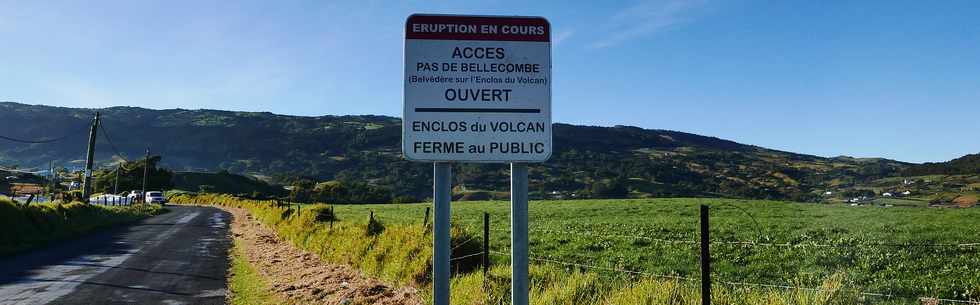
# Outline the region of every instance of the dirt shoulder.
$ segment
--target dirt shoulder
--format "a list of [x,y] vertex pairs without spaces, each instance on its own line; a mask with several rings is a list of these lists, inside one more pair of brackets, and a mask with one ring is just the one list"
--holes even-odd
[[417,289],[410,287],[394,287],[377,279],[368,277],[350,266],[338,264],[330,264],[319,259],[316,255],[297,248],[288,242],[281,240],[273,230],[266,227],[242,209],[222,207],[233,215],[232,234],[242,247],[246,259],[269,284],[269,289],[281,300],[295,304],[349,304],[422,305],[422,300]]

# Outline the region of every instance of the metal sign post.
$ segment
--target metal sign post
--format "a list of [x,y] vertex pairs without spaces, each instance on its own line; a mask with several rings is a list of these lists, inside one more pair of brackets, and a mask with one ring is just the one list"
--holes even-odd
[[511,163],[511,225],[512,293],[512,305],[527,305],[529,302],[528,257],[529,253],[528,248],[528,173],[527,164],[523,163]]
[[402,151],[405,158],[412,161],[434,162],[433,304],[448,305],[451,255],[449,230],[450,226],[451,162],[512,163],[511,191],[512,197],[512,305],[528,305],[528,175],[527,162],[545,162],[552,153],[551,95],[551,52],[550,25],[546,19],[538,17],[433,15],[416,14],[408,17],[405,27],[405,74],[402,131]]
[[451,257],[450,240],[450,223],[451,209],[450,205],[451,193],[451,164],[444,162],[435,162],[434,167],[434,182],[433,187],[434,209],[433,250],[433,305],[449,305],[450,261]]

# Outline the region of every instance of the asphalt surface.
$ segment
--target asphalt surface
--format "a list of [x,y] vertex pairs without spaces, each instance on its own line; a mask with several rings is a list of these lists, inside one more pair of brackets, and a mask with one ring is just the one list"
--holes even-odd
[[167,206],[170,212],[150,218],[134,224],[92,234],[13,257],[0,259],[0,304],[224,304],[227,291],[226,274],[229,266],[228,253],[232,243],[229,233],[230,214],[215,208],[203,207]]

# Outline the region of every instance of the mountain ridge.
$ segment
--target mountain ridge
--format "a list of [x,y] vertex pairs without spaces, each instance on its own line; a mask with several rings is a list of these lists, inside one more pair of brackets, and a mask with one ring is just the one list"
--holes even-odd
[[[163,165],[179,170],[227,170],[234,173],[262,174],[283,183],[298,175],[320,181],[339,180],[363,181],[391,189],[393,193],[423,196],[431,191],[431,170],[425,163],[412,163],[401,159],[400,146],[401,120],[396,117],[377,115],[342,115],[298,116],[273,113],[201,109],[150,109],[139,107],[76,108],[0,102],[0,130],[7,130],[4,135],[16,138],[36,139],[53,138],[73,131],[82,135],[54,144],[27,144],[0,142],[0,162],[24,167],[47,166],[49,161],[64,165],[75,165],[84,153],[87,127],[97,110],[102,114],[103,124],[97,143],[96,161],[101,164],[111,164],[116,149],[128,159],[141,157],[146,146],[163,157]],[[690,196],[721,195],[735,197],[811,200],[824,191],[898,174],[914,164],[886,159],[838,159],[776,150],[715,137],[677,131],[620,125],[609,127],[554,123],[554,153],[550,161],[531,166],[532,188],[537,188],[537,195],[558,194],[595,197]],[[507,169],[501,164],[457,164],[456,182],[467,190],[488,191],[506,189]]]

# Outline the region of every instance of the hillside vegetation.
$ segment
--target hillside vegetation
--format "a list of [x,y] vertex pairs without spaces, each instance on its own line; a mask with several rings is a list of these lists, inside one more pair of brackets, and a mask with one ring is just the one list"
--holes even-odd
[[[715,199],[647,199],[641,200],[592,200],[532,202],[530,206],[531,294],[532,304],[699,304],[697,208],[700,203],[712,206],[713,303],[724,304],[920,304],[920,298],[936,297],[960,300],[980,300],[978,248],[974,242],[980,239],[980,231],[972,224],[980,210],[961,209],[886,208],[812,205],[782,202]],[[238,199],[230,196],[181,194],[170,198],[176,202],[210,203],[247,209],[284,238],[330,262],[348,264],[393,283],[418,286],[430,294],[431,252],[429,226],[423,226],[426,204],[356,205],[305,205],[300,209],[275,207],[271,202]],[[454,261],[453,304],[505,304],[509,303],[508,206],[505,202],[454,202],[453,258],[481,252],[482,213],[490,212],[492,267],[487,278],[477,268],[479,256]]]
[[[177,171],[224,170],[234,173],[268,176],[274,182],[293,184],[296,177],[306,177],[309,183],[338,181],[350,186],[384,192],[383,198],[406,196],[423,199],[431,195],[431,164],[409,162],[402,159],[400,151],[400,119],[386,116],[291,116],[268,113],[173,109],[155,110],[132,107],[101,108],[104,128],[120,152],[129,159],[139,158],[149,142],[153,154],[162,156],[162,165]],[[778,151],[716,138],[674,131],[644,129],[626,126],[603,127],[554,124],[554,155],[548,162],[530,166],[531,198],[611,198],[663,196],[695,196],[788,199],[803,201],[819,200],[823,191],[844,189],[901,173],[909,164],[885,159],[827,158]],[[79,134],[54,144],[24,144],[0,141],[0,164],[16,164],[22,167],[46,167],[50,160],[65,167],[82,158],[86,141],[85,133],[96,110],[0,103],[0,130],[9,130],[9,136],[28,139],[48,139],[67,134]],[[507,190],[508,168],[501,164],[457,164],[454,170],[456,194],[470,198],[494,198],[494,191]],[[103,166],[112,164],[113,147],[100,135],[95,157]]]
[[937,175],[980,174],[980,153],[968,155],[945,162],[927,163],[911,166],[903,171],[903,175],[910,176]]
[[28,206],[0,198],[0,257],[20,252],[58,240],[70,238],[99,229],[134,221],[160,213],[161,209],[157,205],[126,206],[103,206],[93,205],[76,202],[65,204],[33,204]]
[[210,192],[232,194],[260,194],[264,196],[282,196],[287,193],[282,187],[274,186],[259,180],[253,178],[240,175],[232,174],[226,171],[220,171],[216,173],[184,172],[177,172],[173,174],[173,187],[178,190]]

